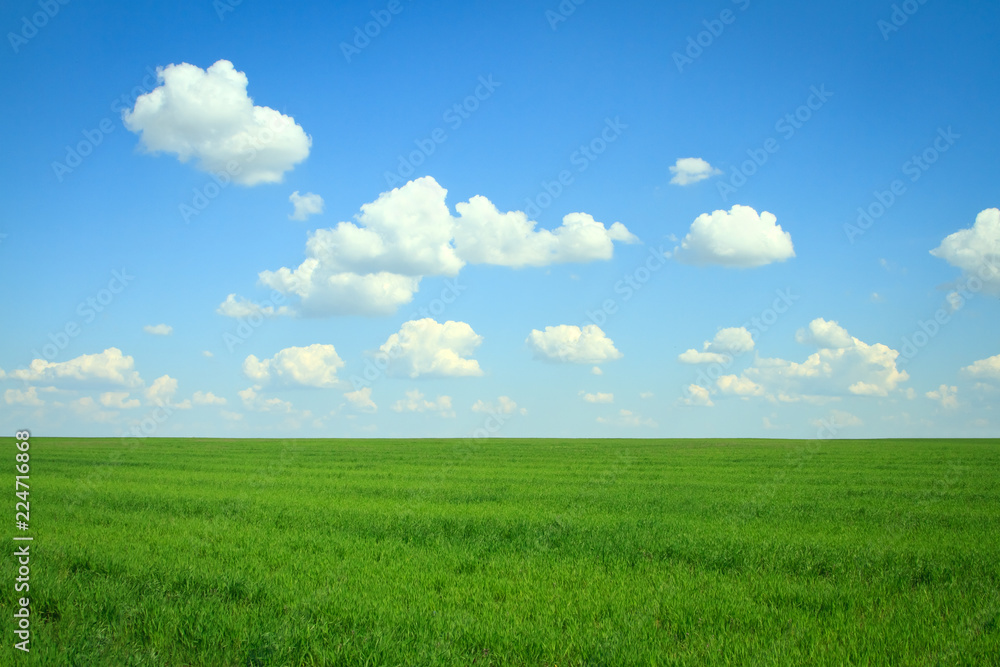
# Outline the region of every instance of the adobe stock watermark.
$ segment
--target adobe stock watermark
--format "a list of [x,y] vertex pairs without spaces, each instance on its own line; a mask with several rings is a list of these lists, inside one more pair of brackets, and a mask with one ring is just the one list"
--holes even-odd
[[[606,118],[604,127],[593,139],[582,145],[569,156],[569,161],[577,173],[583,173],[607,150],[609,146],[617,141],[629,126],[621,122],[617,115],[614,119]],[[568,169],[561,170],[553,181],[544,181],[540,182],[541,190],[535,196],[526,198],[524,211],[529,219],[537,219],[541,212],[550,207],[554,202],[575,180],[574,172]]]
[[78,304],[75,310],[77,317],[69,320],[60,328],[48,334],[48,342],[43,345],[40,352],[36,349],[31,350],[35,359],[43,359],[49,362],[53,361],[60,353],[68,347],[71,341],[82,333],[84,326],[90,324],[113,303],[117,296],[123,292],[135,278],[124,267],[120,270],[113,270],[109,282],[92,296],[85,299]]
[[71,0],[39,0],[38,4],[39,10],[30,15],[26,15],[21,18],[20,28],[18,32],[8,32],[7,37],[13,51],[16,55],[32,39],[58,15],[62,7],[68,5]]
[[[705,53],[726,30],[726,26],[733,25],[738,15],[731,9],[727,8],[722,10],[717,18],[703,20],[702,25],[706,28],[687,39],[687,45],[683,53],[676,51],[671,55],[679,73],[683,73],[685,67],[691,65]],[[744,11],[751,5],[751,0],[731,0],[733,4],[737,5],[740,11]]]
[[552,30],[556,31],[559,25],[569,19],[575,12],[578,7],[583,4],[587,0],[561,0],[555,10],[550,9],[545,12],[545,17]]
[[985,258],[974,274],[958,284],[948,297],[949,308],[938,308],[933,315],[924,320],[918,320],[916,329],[910,334],[902,338],[897,364],[903,366],[917,356],[940,332],[952,319],[955,313],[963,308],[974,296],[982,291],[988,282],[1000,280],[1000,252],[991,258]]
[[385,8],[370,11],[373,20],[365,22],[363,26],[355,26],[354,35],[350,43],[344,41],[340,42],[339,47],[347,63],[351,63],[353,57],[358,55],[371,44],[373,39],[377,38],[390,24],[395,16],[399,15],[403,11],[404,6],[401,0],[389,0]]
[[[449,137],[445,127],[437,127],[424,138],[414,140],[415,149],[404,155],[398,155],[398,164],[395,172],[386,171],[384,175],[387,187],[394,188],[403,185],[428,158],[435,153],[439,145],[447,141]],[[494,80],[492,74],[478,77],[478,83],[472,93],[446,109],[442,115],[442,120],[453,132],[458,130],[480,107],[482,103],[491,98],[496,90],[502,83]]]
[[[116,122],[110,117],[105,117],[98,122],[94,128],[81,130],[83,139],[72,145],[66,145],[63,161],[53,161],[51,165],[54,175],[61,184],[65,178],[83,164],[84,160],[94,152],[103,142],[106,136],[115,130]],[[158,83],[158,76],[156,71],[147,66],[145,75],[140,83],[129,91],[118,96],[109,103],[109,110],[120,119],[124,111],[133,106],[138,97],[152,91]]]
[[[844,223],[843,228],[849,242],[853,245],[858,237],[863,235],[878,220],[908,191],[903,179],[894,179],[884,191],[873,191],[874,200],[866,206],[857,208],[858,215],[854,223]],[[946,129],[938,128],[937,135],[931,144],[921,152],[912,156],[901,167],[902,174],[912,183],[916,183],[961,137],[950,126]]]
[[185,224],[189,224],[192,218],[204,212],[212,202],[227,188],[232,184],[235,178],[240,175],[243,169],[251,164],[262,150],[275,139],[278,133],[294,120],[287,116],[281,114],[271,120],[265,128],[259,132],[258,136],[249,138],[250,145],[245,156],[227,161],[224,171],[210,172],[211,176],[203,185],[192,189],[193,194],[189,202],[183,202],[178,205],[178,211]]
[[[717,183],[717,190],[723,201],[727,202],[731,194],[735,194],[739,188],[743,187],[773,155],[779,151],[781,144],[774,136],[764,141],[760,149],[747,149],[748,158],[738,166],[733,166],[728,179]],[[786,114],[777,120],[774,127],[784,141],[790,140],[813,116],[815,112],[819,111],[834,94],[825,88],[825,83],[818,86],[810,86],[810,94],[804,103],[791,112]]]
[[902,2],[891,6],[892,11],[888,20],[880,19],[876,24],[883,37],[884,41],[888,41],[890,37],[893,33],[897,32],[908,22],[910,18],[918,12],[922,5],[926,4],[928,0],[905,0]]

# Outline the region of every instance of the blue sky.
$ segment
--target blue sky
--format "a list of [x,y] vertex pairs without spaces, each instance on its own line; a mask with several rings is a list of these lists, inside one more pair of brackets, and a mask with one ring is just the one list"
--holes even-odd
[[182,2],[171,4],[5,2],[0,18],[5,38],[0,66],[8,101],[0,111],[5,130],[0,251],[12,286],[0,295],[7,318],[0,350],[0,423],[44,435],[271,436],[448,436],[783,437],[998,436],[1000,393],[1000,193],[996,24],[1000,7],[986,3],[858,3],[848,6],[785,2],[645,3],[350,3]]

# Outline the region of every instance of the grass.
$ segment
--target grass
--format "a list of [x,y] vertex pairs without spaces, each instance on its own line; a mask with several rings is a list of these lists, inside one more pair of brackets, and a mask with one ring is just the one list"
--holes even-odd
[[[21,665],[740,665],[765,664],[1000,665],[1000,440],[767,441],[763,440],[300,440],[151,439],[136,445],[117,440],[34,438],[31,451],[32,557],[31,567],[32,653]],[[8,539],[1,565],[5,582],[15,578],[14,543]],[[4,609],[14,609],[13,584],[2,589]],[[0,664],[14,664],[13,649],[2,650]]]

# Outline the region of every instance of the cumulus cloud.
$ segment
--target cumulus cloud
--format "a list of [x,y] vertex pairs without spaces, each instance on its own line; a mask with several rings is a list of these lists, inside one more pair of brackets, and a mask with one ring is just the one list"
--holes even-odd
[[111,347],[98,354],[83,355],[64,362],[51,362],[41,359],[34,359],[27,369],[19,369],[11,372],[9,377],[29,382],[52,384],[61,384],[74,382],[92,384],[107,384],[134,387],[142,386],[143,382],[138,373],[134,369],[134,358],[124,355],[119,348]]
[[300,196],[299,191],[295,191],[290,195],[289,200],[293,205],[293,213],[289,215],[290,220],[305,221],[309,216],[322,213],[324,205],[323,199],[320,195],[313,193],[307,193]]
[[7,405],[21,405],[29,407],[39,407],[45,404],[38,396],[36,387],[29,387],[25,390],[13,389],[9,389],[4,392],[4,400]]
[[212,405],[227,405],[227,400],[223,397],[219,397],[210,392],[195,391],[191,398],[192,404],[205,406]]
[[[500,396],[496,402],[486,402],[479,400],[471,406],[472,412],[477,413],[508,415],[514,414],[518,409],[517,403],[508,396]],[[519,412],[523,415],[527,412],[523,407]]]
[[338,386],[337,370],[345,365],[331,344],[314,344],[304,347],[289,347],[278,352],[272,358],[261,360],[251,354],[245,360],[243,365],[244,375],[261,385],[273,380],[282,384],[325,388]]
[[173,64],[157,69],[158,87],[137,99],[133,109],[124,111],[123,120],[127,129],[140,135],[141,145],[151,153],[174,153],[182,163],[194,159],[198,168],[204,171],[227,174],[236,183],[247,186],[280,182],[284,174],[308,156],[312,140],[293,119],[269,107],[255,105],[247,93],[248,78],[227,60],[220,60],[205,70],[187,63]]
[[934,256],[943,259],[963,272],[970,280],[970,287],[974,278],[982,281],[982,289],[989,294],[1000,295],[1000,208],[989,208],[980,212],[971,228],[963,229],[948,236],[930,253]]
[[154,335],[165,336],[172,334],[173,330],[171,326],[164,324],[159,324],[155,325],[147,325],[142,328],[144,332]]
[[407,376],[413,378],[424,376],[452,377],[479,376],[483,374],[477,360],[469,358],[482,341],[482,336],[475,333],[471,326],[464,322],[448,321],[442,324],[430,318],[405,322],[399,332],[392,334],[379,349],[391,359],[388,369],[390,374]]
[[406,391],[406,398],[398,400],[391,408],[397,412],[437,412],[443,417],[454,417],[455,413],[452,409],[452,402],[450,396],[439,396],[433,401],[426,400],[425,396],[418,390]]
[[693,222],[687,235],[673,251],[673,257],[684,263],[699,265],[711,264],[734,268],[751,268],[782,261],[795,256],[790,233],[783,231],[773,214],[765,211],[759,215],[756,210],[747,206],[735,205],[729,212],[717,210],[710,214],[702,214]]
[[747,396],[762,396],[765,392],[763,387],[744,377],[740,377],[735,375],[727,375],[719,377],[716,381],[716,384],[721,393],[726,395]]
[[584,401],[590,403],[614,403],[614,393],[587,393],[581,392]]
[[69,403],[70,409],[78,416],[88,421],[99,423],[109,423],[114,421],[118,416],[120,412],[103,410],[91,396],[84,396]]
[[392,314],[400,306],[411,301],[423,276],[455,276],[467,263],[500,265],[510,267],[543,266],[563,262],[587,262],[612,258],[614,242],[636,243],[637,238],[618,222],[607,227],[583,212],[565,215],[562,225],[553,230],[536,229],[537,224],[520,211],[501,212],[486,198],[478,195],[456,205],[457,216],[452,215],[446,202],[447,191],[428,175],[381,194],[376,201],[363,205],[354,221],[340,222],[336,227],[314,231],[306,242],[305,259],[298,267],[261,271],[258,281],[284,294],[298,296],[300,313],[309,316]]
[[148,387],[144,391],[147,401],[154,404],[168,404],[177,391],[178,383],[177,379],[171,377],[165,374],[157,379]]
[[547,326],[544,331],[532,330],[526,341],[536,359],[555,362],[586,364],[598,364],[621,358],[623,353],[616,349],[612,340],[595,324],[589,324],[582,328],[572,325]]
[[963,368],[962,371],[970,376],[987,378],[1000,379],[1000,354],[991,357],[976,361],[972,364]]
[[948,409],[958,407],[957,395],[958,389],[954,386],[948,386],[943,384],[936,390],[924,393],[926,397],[939,403],[942,407]]
[[679,158],[674,165],[669,167],[670,172],[675,175],[670,180],[671,184],[682,186],[689,185],[709,178],[712,176],[722,174],[721,170],[712,167],[708,162],[701,158]]
[[362,412],[373,413],[377,411],[377,406],[371,397],[372,391],[371,387],[364,387],[356,391],[347,392],[343,395],[353,409]]
[[714,403],[711,399],[711,392],[706,388],[696,384],[691,384],[685,390],[686,396],[679,400],[681,405],[704,407],[713,407]]
[[819,402],[848,395],[865,396],[886,396],[909,378],[907,373],[898,369],[896,365],[899,352],[881,343],[869,344],[849,335],[837,322],[817,318],[795,336],[799,341],[816,347],[817,351],[800,363],[778,358],[758,358],[741,376],[763,387],[769,397],[784,402],[808,401]]
[[754,346],[752,335],[744,327],[732,327],[719,330],[712,341],[704,341],[703,350],[689,349],[678,356],[678,360],[683,363],[693,364],[710,363],[729,363],[733,357],[752,350]]
[[138,399],[130,398],[129,392],[105,392],[100,394],[99,401],[102,406],[115,409],[131,409],[140,407],[141,403]]

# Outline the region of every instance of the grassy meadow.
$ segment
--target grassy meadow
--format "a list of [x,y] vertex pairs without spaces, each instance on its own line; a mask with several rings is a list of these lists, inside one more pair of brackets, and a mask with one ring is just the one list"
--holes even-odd
[[[1000,665],[1000,440],[767,441],[763,440],[275,440],[149,439],[137,445],[116,439],[33,438],[31,452],[32,557],[31,568],[32,652],[27,657],[14,650],[9,614],[0,664],[81,665],[794,665]],[[3,607],[14,609],[15,545],[9,538],[3,548]]]

